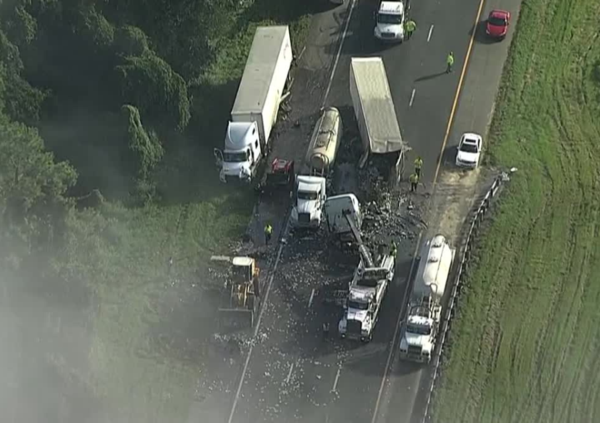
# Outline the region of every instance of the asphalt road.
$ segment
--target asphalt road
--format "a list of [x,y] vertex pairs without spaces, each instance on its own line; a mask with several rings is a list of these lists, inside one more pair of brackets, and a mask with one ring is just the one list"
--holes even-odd
[[[324,320],[331,321],[333,338],[339,311],[321,305],[318,291],[326,282],[350,277],[356,262],[335,252],[322,238],[309,237],[304,239],[291,238],[279,251],[275,273],[265,276],[271,283],[268,298],[248,361],[243,365],[243,378],[238,391],[234,392],[234,408],[227,421],[231,423],[270,422],[359,422],[380,421],[409,422],[428,377],[423,368],[398,361],[390,352],[390,343],[395,334],[398,316],[404,309],[412,257],[406,254],[399,257],[397,276],[388,292],[373,342],[367,345],[356,345],[322,337],[320,327]],[[410,157],[423,156],[425,182],[431,184],[440,155],[480,0],[455,0],[432,2],[413,1],[411,15],[419,27],[411,40],[403,45],[382,46],[373,39],[373,13],[378,1],[357,1],[326,104],[351,111],[348,76],[350,58],[354,56],[383,56],[403,136],[414,150]],[[484,134],[491,112],[508,43],[490,45],[483,42],[475,46],[447,149],[454,146],[459,133],[472,128]],[[275,145],[294,145],[290,150],[280,146],[277,155],[291,154],[299,160],[329,82],[328,73],[305,67],[298,75],[302,90],[296,89],[296,96],[304,97],[288,122],[294,125],[296,134],[289,128],[281,131],[289,140]],[[332,42],[343,29],[346,4],[322,17],[307,54],[313,55],[307,63],[322,63],[321,69],[327,69],[334,64],[338,45]],[[262,219],[281,221],[280,210],[263,205],[260,214]],[[455,72],[445,75],[445,61],[449,50],[455,54]],[[496,6],[515,7],[519,0],[497,1]],[[389,375],[382,386],[385,370]],[[275,230],[284,229],[279,223]]]

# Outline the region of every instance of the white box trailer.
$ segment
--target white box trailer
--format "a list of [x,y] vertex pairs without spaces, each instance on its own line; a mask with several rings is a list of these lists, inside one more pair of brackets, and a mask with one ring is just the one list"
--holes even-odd
[[370,156],[385,156],[393,167],[400,167],[404,154],[408,149],[401,134],[384,64],[381,57],[358,58],[358,57],[351,58],[350,76],[350,92],[364,150],[364,154],[359,164],[362,168]]
[[231,118],[226,132],[224,151],[216,150],[217,161],[221,166],[221,181],[241,179],[249,182],[255,174],[259,164],[268,154],[269,141],[272,129],[277,120],[280,103],[287,81],[293,58],[292,48],[288,26],[270,26],[257,28],[231,113]]
[[262,143],[267,143],[273,126],[277,119],[279,104],[287,80],[293,57],[289,30],[288,26],[270,26],[257,28],[231,113],[231,122],[257,122]]

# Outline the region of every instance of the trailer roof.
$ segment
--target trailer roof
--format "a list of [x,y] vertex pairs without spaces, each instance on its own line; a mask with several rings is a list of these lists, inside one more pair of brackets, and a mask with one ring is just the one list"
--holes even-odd
[[[257,27],[242,77],[234,103],[233,110],[238,111],[245,112],[262,108],[266,102],[273,76],[281,51],[282,45],[289,36],[288,26],[268,26],[266,27]],[[292,55],[290,46],[290,51],[285,53]]]
[[394,106],[383,61],[379,56],[369,58],[352,58],[351,64],[360,100],[365,117],[370,140],[370,148],[372,152],[381,154],[399,151],[407,148],[403,141]]

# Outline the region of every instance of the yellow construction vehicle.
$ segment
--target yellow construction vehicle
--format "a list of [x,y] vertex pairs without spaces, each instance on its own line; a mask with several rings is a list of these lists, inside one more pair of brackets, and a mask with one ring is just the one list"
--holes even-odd
[[220,329],[241,329],[249,327],[253,327],[255,319],[260,307],[260,286],[259,277],[260,271],[255,259],[250,257],[212,256],[210,262],[217,263],[227,263],[229,267],[227,273],[226,281],[224,285],[223,300],[221,307],[219,309],[219,321]]

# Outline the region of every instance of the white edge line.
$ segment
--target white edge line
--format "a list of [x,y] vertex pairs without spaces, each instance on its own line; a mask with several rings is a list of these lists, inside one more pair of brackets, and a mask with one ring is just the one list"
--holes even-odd
[[292,363],[290,366],[290,368],[287,377],[285,381],[286,384],[289,384],[292,374],[295,364],[296,363]]
[[431,38],[434,27],[434,25],[432,24],[429,31],[427,39],[427,42],[429,42]]
[[412,107],[416,91],[415,87],[412,91],[411,98],[410,97],[409,107]]
[[315,289],[313,288],[311,292],[311,293],[308,304],[308,308],[310,308],[312,304],[314,297],[315,293]]
[[[279,263],[283,248],[285,244],[280,244],[277,256],[270,276],[268,282],[264,300],[261,307],[253,335],[253,341],[255,341],[259,331],[261,322],[268,299],[276,270]],[[247,370],[252,354],[255,343],[251,343],[246,358],[245,362],[236,392],[234,400],[228,421],[228,423],[232,422],[240,395]],[[289,228],[289,217],[283,233],[285,235]]]
[[[324,98],[322,107],[324,107],[331,88],[341,53],[353,12],[356,0],[351,0],[350,9],[342,36],[340,41],[333,68],[332,69],[326,92]],[[268,282],[265,298],[260,311],[253,336],[254,340],[258,333],[263,314],[266,307],[274,276],[276,270],[280,259],[284,244],[281,243],[271,275]],[[253,352],[254,344],[252,343],[249,349],[238,385],[229,418],[228,423],[232,422],[245,378],[250,360]],[[285,232],[286,234],[289,226],[289,219],[287,220]]]
[[408,289],[410,285],[410,280],[413,276],[414,265],[417,257],[422,236],[422,232],[420,232],[417,241],[414,254],[406,284],[405,290],[403,295],[402,306],[398,315],[397,321],[386,364],[386,365],[379,390],[371,423],[375,423],[377,420],[381,397],[383,392],[390,368],[392,356],[395,350],[402,318],[403,312],[405,308],[408,293]]
[[353,11],[355,6],[356,0],[352,0],[350,6],[349,14],[348,15],[343,33],[339,44],[338,49],[330,77],[326,91],[323,99],[322,108],[325,107],[326,102],[332,85],[341,53],[343,45],[345,40],[351,19]]
[[334,382],[332,390],[334,392],[336,392],[337,386],[339,379],[342,367],[341,368],[341,364],[338,368]]

